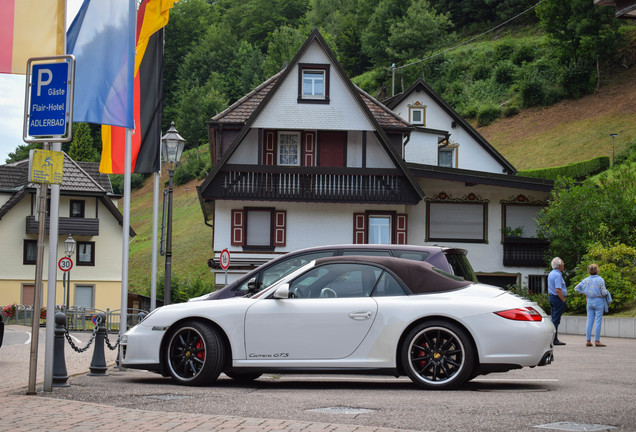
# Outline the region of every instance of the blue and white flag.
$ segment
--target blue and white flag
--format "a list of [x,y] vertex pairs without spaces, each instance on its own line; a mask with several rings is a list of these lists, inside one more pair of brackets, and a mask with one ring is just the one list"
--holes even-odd
[[67,53],[76,57],[73,121],[134,128],[134,79],[136,11],[135,0],[85,0],[67,33]]

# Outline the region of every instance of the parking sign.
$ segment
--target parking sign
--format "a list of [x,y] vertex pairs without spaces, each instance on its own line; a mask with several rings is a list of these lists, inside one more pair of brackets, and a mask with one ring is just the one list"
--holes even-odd
[[70,56],[49,57],[29,59],[27,66],[27,84],[25,104],[24,142],[56,141],[60,142],[69,141],[71,137],[72,107],[73,88],[72,84],[74,72],[74,58]]

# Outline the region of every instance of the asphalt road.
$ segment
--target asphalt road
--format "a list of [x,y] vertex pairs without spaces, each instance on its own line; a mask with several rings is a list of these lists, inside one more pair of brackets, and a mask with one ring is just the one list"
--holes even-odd
[[240,384],[222,375],[213,387],[186,387],[173,384],[169,379],[147,372],[109,368],[107,377],[95,377],[79,374],[69,378],[70,388],[58,388],[41,396],[81,401],[133,409],[167,412],[219,415],[343,424],[354,426],[369,426],[440,432],[445,431],[535,431],[547,430],[584,431],[603,430],[636,431],[636,340],[604,338],[607,348],[585,347],[585,337],[562,335],[567,345],[555,347],[555,363],[544,367],[530,368],[479,377],[455,391],[424,391],[418,389],[406,378],[330,375],[265,375],[250,384]]

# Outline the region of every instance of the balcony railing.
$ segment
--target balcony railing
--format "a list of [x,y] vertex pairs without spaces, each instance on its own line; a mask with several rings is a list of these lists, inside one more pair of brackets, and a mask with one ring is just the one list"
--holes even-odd
[[546,265],[544,258],[548,248],[549,242],[543,239],[531,238],[505,237],[503,244],[504,248],[503,263],[504,266],[535,267],[540,267]]
[[358,168],[330,168],[302,167],[302,171],[295,167],[273,167],[235,166],[219,173],[214,182],[212,198],[290,201],[356,202],[398,203],[417,202],[404,177],[399,170],[370,170]]
[[[58,228],[59,235],[69,234],[76,235],[99,236],[99,219],[95,218],[81,218],[59,217]],[[34,216],[26,216],[26,234],[38,234],[39,224]],[[49,234],[50,220],[48,217],[45,222],[45,233]]]

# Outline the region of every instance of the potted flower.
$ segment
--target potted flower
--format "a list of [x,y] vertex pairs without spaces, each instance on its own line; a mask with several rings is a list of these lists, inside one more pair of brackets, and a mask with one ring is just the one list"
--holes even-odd
[[17,308],[15,303],[13,304],[2,307],[2,314],[9,319],[15,317]]

